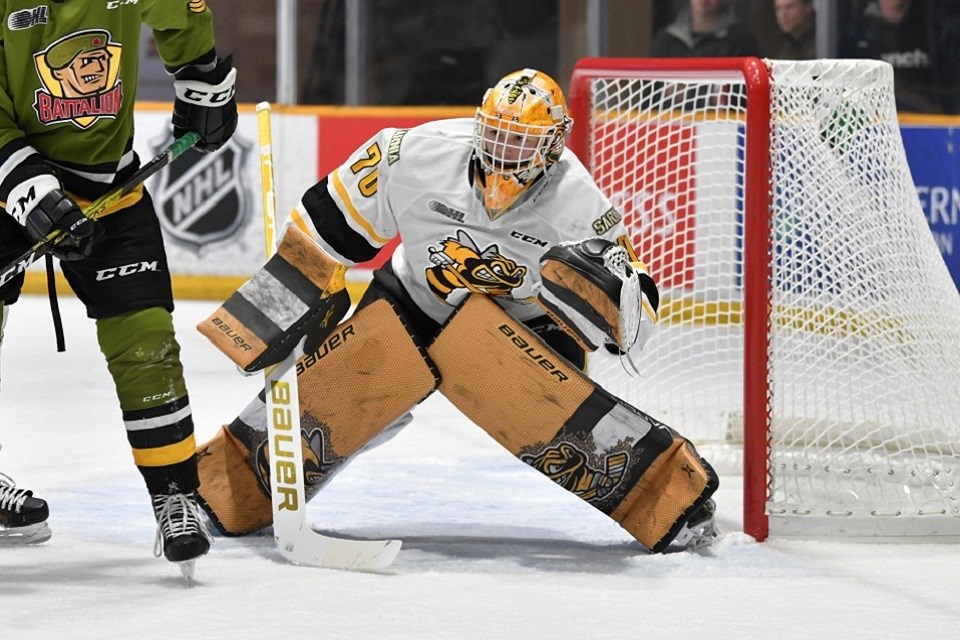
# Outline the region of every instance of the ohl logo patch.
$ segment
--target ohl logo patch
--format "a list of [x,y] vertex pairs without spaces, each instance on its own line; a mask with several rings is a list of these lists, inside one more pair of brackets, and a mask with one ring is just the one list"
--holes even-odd
[[41,84],[35,95],[34,109],[40,122],[47,125],[66,122],[70,122],[84,130],[101,118],[115,118],[121,109],[123,98],[123,88],[119,76],[121,65],[122,45],[112,41],[109,31],[96,29],[74,33],[59,39],[41,52],[34,54],[34,62]]
[[[162,228],[171,241],[199,253],[203,247],[233,237],[243,226],[250,214],[250,198],[242,180],[243,172],[252,145],[237,133],[216,153],[202,153],[196,150],[187,151],[181,162],[173,163],[161,171],[153,188],[158,215]],[[152,144],[156,153],[173,141],[169,136]]]

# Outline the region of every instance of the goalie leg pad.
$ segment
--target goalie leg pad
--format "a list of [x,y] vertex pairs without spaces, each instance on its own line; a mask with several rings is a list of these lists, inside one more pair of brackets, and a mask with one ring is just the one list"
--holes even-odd
[[603,390],[553,352],[548,345],[486,297],[472,294],[448,321],[428,351],[443,377],[439,390],[469,418],[520,459],[618,522],[647,548],[658,552],[664,549],[685,521],[717,489],[717,476],[684,440],[663,424]]
[[249,466],[250,450],[245,442],[233,433],[242,429],[242,425],[221,427],[214,437],[198,448],[198,468],[201,482],[198,492],[198,502],[210,518],[215,527],[225,535],[239,535],[259,530],[272,524],[272,510],[268,495],[264,492],[257,476]]
[[[387,299],[380,299],[359,310],[338,326],[314,352],[304,355],[297,363],[304,484],[307,500],[311,498],[349,458],[391,426],[402,426],[408,411],[435,390],[439,381],[437,369]],[[262,392],[220,435],[200,447],[200,495],[209,516],[224,533],[238,535],[256,531],[271,523],[270,490],[266,408]],[[233,443],[233,450],[223,448],[222,460],[209,455],[217,452],[214,445],[225,439]]]
[[209,317],[197,326],[198,330],[244,371],[253,372],[279,362],[286,357],[303,336],[310,332],[312,340],[324,339],[349,310],[350,302],[344,279],[345,267],[330,256],[304,232],[295,226],[289,226],[276,254]]

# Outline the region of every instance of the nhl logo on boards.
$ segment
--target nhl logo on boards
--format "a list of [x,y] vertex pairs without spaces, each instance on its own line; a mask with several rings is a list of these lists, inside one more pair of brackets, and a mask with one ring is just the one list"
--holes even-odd
[[[155,204],[159,219],[166,236],[174,243],[198,253],[206,246],[229,239],[240,231],[250,214],[250,198],[242,183],[243,169],[252,146],[237,133],[221,149],[213,153],[203,153],[194,149],[185,152],[183,162],[170,164],[159,173],[152,191],[155,195]],[[172,141],[169,136],[153,144],[157,152]]]

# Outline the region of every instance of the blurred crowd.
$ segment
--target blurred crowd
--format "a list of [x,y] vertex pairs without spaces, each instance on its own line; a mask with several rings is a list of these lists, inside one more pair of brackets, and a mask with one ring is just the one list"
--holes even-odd
[[[738,56],[754,55],[777,59],[806,59],[825,57],[884,59],[894,67],[899,110],[926,113],[960,113],[960,0],[608,0],[602,3],[589,0],[417,0],[298,0],[297,28],[298,36],[297,100],[305,104],[426,105],[474,105],[492,81],[515,69],[537,67],[565,84],[577,59],[587,55],[639,57]],[[238,87],[238,99],[252,103],[272,95],[278,79],[273,52],[277,43],[276,0],[244,0],[245,11],[215,11],[219,46],[235,52],[235,64],[244,70],[244,83]],[[348,9],[362,15],[350,21]]]
[[[834,10],[839,9],[839,38],[833,45],[836,57],[880,59],[893,65],[898,109],[902,111],[929,113],[960,113],[957,84],[960,43],[960,7],[957,2],[925,0],[855,0],[846,6],[832,5]],[[771,0],[776,22],[776,31],[761,39],[749,30],[747,16],[740,17],[745,4],[733,0],[685,0],[679,7],[673,20],[656,31],[651,54],[658,57],[762,56],[767,58],[800,60],[818,57],[816,6],[815,0]]]

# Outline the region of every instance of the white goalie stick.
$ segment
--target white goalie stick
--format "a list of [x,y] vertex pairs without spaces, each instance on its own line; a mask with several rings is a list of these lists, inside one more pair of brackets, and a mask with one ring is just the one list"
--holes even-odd
[[[306,496],[304,486],[298,387],[295,362],[302,347],[297,347],[282,362],[265,369],[265,387],[270,477],[274,538],[282,555],[293,564],[339,569],[376,570],[390,566],[401,548],[400,540],[354,540],[327,536],[314,531],[306,521]],[[276,250],[277,223],[276,219],[270,115],[270,103],[257,104],[266,252],[268,260]]]

